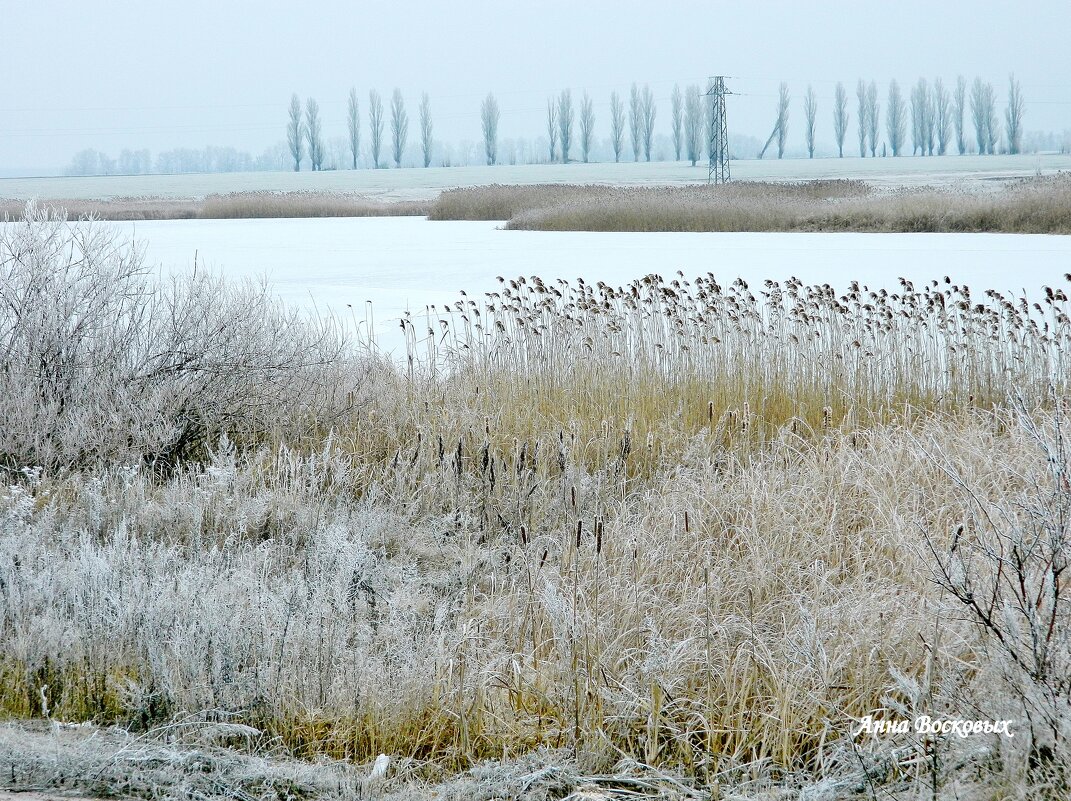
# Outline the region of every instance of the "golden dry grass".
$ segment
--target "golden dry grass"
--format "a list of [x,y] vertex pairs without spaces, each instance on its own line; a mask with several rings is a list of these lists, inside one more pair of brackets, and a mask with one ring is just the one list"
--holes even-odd
[[[429,211],[432,202],[410,201],[384,202],[353,194],[322,192],[275,192],[259,191],[209,195],[202,199],[129,198],[92,200],[45,200],[37,202],[40,207],[64,208],[71,219],[93,218],[115,221],[194,219],[238,219],[403,216],[425,216]],[[22,220],[25,205],[20,201],[0,202],[0,219]]]
[[847,734],[859,717],[902,709],[929,714],[1023,718],[1005,681],[1008,667],[935,580],[932,550],[949,553],[955,540],[986,547],[993,519],[1013,530],[1030,530],[1032,501],[1062,492],[1051,456],[1008,409],[1022,404],[1050,439],[1067,407],[1071,334],[1066,286],[1049,287],[1037,303],[944,281],[886,291],[768,282],[761,286],[651,275],[620,288],[517,277],[480,302],[467,299],[405,324],[411,362],[363,364],[359,374],[323,374],[333,391],[350,393],[344,411],[301,436],[217,442],[164,477],[142,465],[114,461],[79,471],[8,470],[0,502],[0,710],[11,716],[101,720],[147,727],[180,711],[216,710],[263,730],[294,754],[364,761],[383,751],[455,771],[487,757],[519,758],[541,747],[567,748],[586,770],[605,772],[631,759],[698,783],[872,782],[919,791],[936,757],[942,779],[1015,784],[1027,759],[1018,740],[997,761],[976,742],[854,741]]
[[444,192],[431,210],[431,220],[466,219],[506,220],[509,229],[575,231],[842,231],[869,232],[940,232],[1071,233],[1071,176],[1060,174],[1049,178],[1022,181],[989,193],[931,189],[902,189],[895,192],[875,192],[859,181],[820,181],[796,183],[734,183],[723,186],[627,187],[588,185],[471,187]]

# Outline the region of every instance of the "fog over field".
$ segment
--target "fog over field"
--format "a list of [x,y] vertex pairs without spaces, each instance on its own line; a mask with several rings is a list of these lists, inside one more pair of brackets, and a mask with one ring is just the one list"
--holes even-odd
[[705,84],[708,75],[729,75],[729,133],[764,141],[773,126],[779,82],[786,81],[792,94],[789,148],[804,155],[803,97],[810,84],[818,100],[818,140],[822,153],[834,150],[831,110],[838,80],[848,88],[851,131],[856,127],[855,88],[857,78],[878,83],[884,130],[887,84],[897,78],[906,96],[920,75],[952,87],[958,75],[993,83],[1002,115],[1010,72],[1021,82],[1026,102],[1024,124],[1028,131],[1064,132],[1071,107],[1063,34],[1071,25],[1071,8],[1056,0],[1028,3],[1013,13],[1001,2],[903,2],[894,7],[839,1],[817,5],[779,1],[727,5],[681,0],[655,7],[639,2],[504,4],[482,0],[448,3],[409,0],[386,7],[328,0],[310,10],[283,3],[191,3],[153,8],[127,0],[95,6],[49,1],[3,4],[4,44],[0,56],[6,87],[0,103],[0,174],[61,171],[77,151],[90,148],[118,157],[122,150],[231,147],[257,155],[283,141],[290,94],[318,100],[326,140],[345,137],[348,91],[356,87],[367,149],[369,89],[377,89],[387,104],[396,86],[409,105],[411,146],[418,140],[417,107],[422,91],[430,95],[435,139],[460,151],[481,141],[480,102],[492,91],[501,109],[500,139],[533,141],[545,133],[546,99],[570,87],[577,104],[585,91],[593,98],[597,143],[607,138],[610,95],[615,90],[626,100],[632,83],[649,84],[657,104],[656,133],[668,141],[672,87]]

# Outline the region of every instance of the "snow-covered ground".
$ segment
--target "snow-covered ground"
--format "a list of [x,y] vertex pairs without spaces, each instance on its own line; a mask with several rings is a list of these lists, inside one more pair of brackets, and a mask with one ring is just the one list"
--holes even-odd
[[[72,178],[0,178],[0,199],[70,199],[151,197],[196,198],[210,194],[243,191],[284,191],[309,190],[354,192],[387,200],[431,198],[445,188],[492,184],[565,183],[678,184],[707,180],[707,167],[702,163],[693,168],[684,162],[616,163],[517,165],[341,171],[119,176]],[[740,160],[731,163],[732,177],[744,180],[802,180],[824,178],[860,178],[879,185],[979,184],[986,179],[1004,179],[1071,170],[1071,154],[1028,155],[854,158]]]
[[556,278],[601,280],[618,287],[651,272],[670,280],[679,269],[689,278],[710,272],[722,283],[741,277],[753,284],[795,276],[807,283],[828,283],[841,290],[853,279],[874,287],[894,288],[900,275],[917,283],[950,275],[954,282],[967,283],[978,297],[988,288],[1038,294],[1042,285],[1059,285],[1071,267],[1071,237],[1043,235],[964,234],[739,233],[611,233],[506,231],[489,222],[430,222],[421,218],[333,218],[293,220],[184,221],[113,223],[125,235],[147,242],[147,261],[168,270],[188,269],[196,261],[231,278],[267,277],[278,294],[290,302],[335,312],[362,328],[370,300],[378,339],[385,349],[401,345],[397,319],[406,309],[422,315],[426,306],[457,301],[460,289],[477,298],[500,287],[496,277],[539,276],[548,281]]

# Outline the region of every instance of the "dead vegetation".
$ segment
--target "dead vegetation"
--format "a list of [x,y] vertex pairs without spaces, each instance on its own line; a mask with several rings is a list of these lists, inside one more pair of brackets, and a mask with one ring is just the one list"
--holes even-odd
[[[727,185],[637,186],[554,184],[477,186],[444,191],[433,201],[381,201],[343,192],[239,192],[196,199],[41,200],[38,205],[64,207],[71,219],[136,220],[407,216],[427,216],[432,220],[504,220],[508,229],[569,231],[786,232],[1034,233],[1071,234],[1071,174],[1059,173],[1050,177],[1016,180],[990,192],[929,188],[879,191],[860,180],[821,180],[798,182],[734,182]],[[0,219],[20,219],[24,207],[21,201],[0,202]]]
[[1022,181],[993,193],[971,193],[934,189],[903,189],[893,192],[875,192],[862,181],[833,180],[796,183],[732,183],[724,186],[632,187],[589,185],[471,187],[444,192],[431,209],[431,220],[463,219],[505,220],[508,229],[559,231],[677,231],[681,232],[738,231],[765,232],[814,231],[941,233],[977,232],[1071,234],[1071,175],[1061,174],[1054,177]]
[[[9,717],[124,727],[49,763],[57,741],[5,729],[0,741],[0,776],[65,776],[85,791],[192,797],[280,795],[346,797],[380,753],[392,757],[382,793],[447,798],[741,798],[769,794],[992,797],[1026,788],[1060,797],[1071,716],[1063,699],[1071,622],[1062,594],[1071,467],[1065,438],[1071,333],[1066,286],[1049,287],[1037,304],[943,280],[892,292],[818,286],[649,276],[624,287],[505,278],[499,292],[405,321],[410,358],[394,365],[295,317],[287,337],[278,338],[279,308],[259,300],[224,315],[236,296],[212,289],[185,315],[183,300],[138,284],[137,255],[75,223],[32,212],[3,250],[10,315],[0,317],[7,398],[0,514],[0,711]],[[1023,737],[851,737],[859,718],[921,715],[1012,720]],[[144,452],[194,420],[197,446],[176,451],[166,471]],[[227,749],[167,740],[188,716],[225,734]],[[146,363],[168,368],[143,394],[130,394],[124,371]],[[327,767],[250,763],[248,755],[335,761]],[[136,323],[157,313],[175,336],[146,338]]]
[[[208,219],[315,218],[332,217],[426,216],[431,208],[431,201],[379,201],[355,194],[323,192],[279,192],[257,191],[209,195],[202,199],[130,198],[90,200],[39,200],[36,205],[41,208],[62,208],[71,219],[91,218],[109,221]],[[0,220],[22,220],[25,207],[24,201],[0,201]]]

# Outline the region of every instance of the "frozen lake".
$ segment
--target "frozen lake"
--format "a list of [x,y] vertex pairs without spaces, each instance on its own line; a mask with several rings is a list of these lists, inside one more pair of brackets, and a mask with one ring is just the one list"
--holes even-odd
[[493,222],[431,222],[421,218],[331,218],[323,219],[215,220],[113,223],[121,232],[147,243],[147,261],[168,270],[188,269],[195,262],[232,278],[267,277],[280,296],[290,302],[351,316],[363,327],[366,301],[373,305],[378,340],[385,349],[400,344],[397,320],[406,309],[421,314],[426,305],[458,301],[462,289],[475,299],[499,286],[496,276],[538,275],[548,282],[557,278],[623,285],[651,272],[669,279],[680,269],[688,279],[710,272],[723,284],[741,276],[751,284],[795,276],[807,283],[826,283],[843,290],[851,280],[892,290],[901,275],[917,283],[949,275],[955,283],[967,283],[976,295],[989,288],[1037,294],[1042,286],[1064,284],[1063,274],[1071,271],[1071,237],[1041,235],[971,234],[729,233],[619,233],[503,231]]

